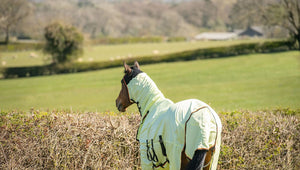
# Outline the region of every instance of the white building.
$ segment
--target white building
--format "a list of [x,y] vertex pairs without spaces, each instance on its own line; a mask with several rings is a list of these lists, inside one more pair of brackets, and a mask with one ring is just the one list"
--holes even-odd
[[199,34],[195,36],[195,39],[198,40],[227,40],[236,39],[238,36],[238,34],[231,32],[206,32]]

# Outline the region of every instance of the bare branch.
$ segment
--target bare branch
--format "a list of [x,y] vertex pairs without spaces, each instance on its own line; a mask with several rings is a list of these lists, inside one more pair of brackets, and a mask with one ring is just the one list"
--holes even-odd
[[288,11],[288,19],[289,21],[295,29],[297,29],[297,25],[296,25],[294,16],[292,11]]
[[300,5],[299,1],[296,1],[296,8],[297,10],[296,11],[298,19],[298,25],[299,23],[298,27],[300,27]]

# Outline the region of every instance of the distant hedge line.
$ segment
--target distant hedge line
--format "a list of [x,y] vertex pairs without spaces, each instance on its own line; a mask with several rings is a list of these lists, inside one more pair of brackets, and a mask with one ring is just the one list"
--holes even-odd
[[186,41],[186,38],[184,37],[169,37],[167,38],[159,36],[155,36],[151,37],[121,37],[115,38],[111,37],[99,38],[92,40],[91,41],[92,44],[122,44],[139,43],[151,43],[166,42],[164,41],[171,42]]
[[13,51],[11,52],[18,51],[35,50],[42,49],[44,46],[44,44],[39,42],[30,42],[26,43],[12,43],[5,45],[6,44],[0,45],[0,51],[9,51],[7,52]]
[[139,43],[156,42],[162,42],[164,41],[163,37],[162,37],[156,36],[158,37],[126,37],[116,38],[110,37],[100,38],[93,40],[92,39],[93,44],[120,44],[135,43]]
[[81,63],[68,63],[64,64],[39,66],[29,67],[15,67],[7,68],[3,69],[3,74],[4,78],[26,77],[33,76],[50,75],[54,74],[71,73],[87,71],[103,69],[115,67],[122,66],[124,59],[129,63],[138,60],[142,64],[147,64],[163,62],[186,61],[199,59],[203,59],[218,58],[245,54],[258,53],[265,53],[283,51],[291,50],[293,46],[293,43],[289,41],[271,41],[273,42],[256,43],[252,43],[236,45],[227,47],[220,47],[203,49],[199,49],[187,51],[170,54],[151,56],[137,57],[133,57],[129,58],[110,61],[91,62]]

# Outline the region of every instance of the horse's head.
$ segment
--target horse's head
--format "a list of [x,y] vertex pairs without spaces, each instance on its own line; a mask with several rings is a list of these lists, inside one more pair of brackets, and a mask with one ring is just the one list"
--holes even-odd
[[135,61],[134,66],[131,67],[129,66],[124,62],[124,67],[125,71],[124,72],[125,74],[121,81],[122,87],[118,97],[116,100],[116,107],[117,107],[119,111],[124,112],[126,111],[127,107],[134,103],[130,98],[127,85],[130,81],[132,79],[138,75],[138,74],[142,72],[140,69],[139,65],[137,61]]

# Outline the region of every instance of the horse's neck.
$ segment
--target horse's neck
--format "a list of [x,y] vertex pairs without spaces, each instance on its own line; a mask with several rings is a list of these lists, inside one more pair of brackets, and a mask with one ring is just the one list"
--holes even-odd
[[145,73],[140,73],[136,78],[132,79],[130,83],[128,84],[128,88],[130,95],[131,99],[133,99],[137,104],[142,117],[143,117],[150,111],[160,103],[165,101],[167,100],[162,93],[157,87],[156,85],[150,77]]

